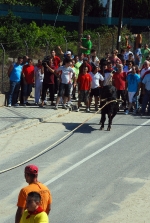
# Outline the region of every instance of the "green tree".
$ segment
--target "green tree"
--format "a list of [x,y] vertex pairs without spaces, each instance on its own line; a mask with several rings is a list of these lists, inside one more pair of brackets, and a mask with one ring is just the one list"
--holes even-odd
[[[10,45],[10,43],[15,43],[13,44],[15,49],[19,48],[20,40],[19,31],[21,26],[20,21],[21,21],[20,17],[18,17],[14,16],[12,12],[8,12],[8,15],[6,16],[1,16],[0,19],[0,28],[1,26],[0,30],[1,34],[0,39],[1,42],[6,44],[6,47],[9,47]],[[15,44],[16,43],[18,44]]]

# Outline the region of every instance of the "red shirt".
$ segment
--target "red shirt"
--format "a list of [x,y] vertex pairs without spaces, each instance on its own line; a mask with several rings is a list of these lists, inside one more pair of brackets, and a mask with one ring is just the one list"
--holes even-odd
[[29,66],[28,64],[26,65],[24,65],[23,68],[23,74],[25,75],[25,79],[27,83],[28,84],[32,84],[34,80],[34,66],[32,65]]
[[55,69],[58,69],[60,62],[60,58],[57,56],[56,55],[53,59],[53,61]]
[[88,72],[91,72],[92,70],[92,69],[91,65],[86,62],[86,64],[82,64],[79,68],[79,75],[82,74],[83,70],[83,67],[86,66],[88,67]]
[[90,88],[90,84],[92,80],[91,75],[87,73],[85,74],[83,74],[79,75],[77,82],[80,84],[80,89],[78,90],[89,90]]
[[115,86],[117,90],[125,90],[126,77],[126,75],[127,77],[126,72],[122,72],[120,73],[116,72],[116,74],[115,72],[112,78],[112,79],[114,82],[114,86]]

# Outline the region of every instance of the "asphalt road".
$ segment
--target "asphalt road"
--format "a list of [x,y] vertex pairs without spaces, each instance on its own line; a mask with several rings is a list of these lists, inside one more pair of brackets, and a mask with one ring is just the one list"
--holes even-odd
[[[39,180],[47,185],[51,191],[53,198],[52,210],[50,216],[51,223],[98,223],[113,222],[117,223],[128,222],[139,222],[135,220],[139,208],[137,204],[137,211],[131,210],[131,216],[122,214],[124,220],[119,220],[119,216],[123,203],[127,200],[126,210],[132,207],[129,205],[136,202],[130,196],[141,190],[150,179],[150,142],[150,130],[150,119],[147,117],[142,117],[129,115],[127,116],[119,114],[114,120],[111,132],[105,131],[99,131],[99,120],[98,115],[86,123],[70,136],[62,142],[52,148],[47,152],[30,162],[39,166]],[[25,146],[23,150],[15,151],[15,145],[18,145],[20,139],[16,140],[14,136],[8,136],[8,143],[12,144],[13,139],[17,141],[13,144],[14,150],[9,156],[9,150],[0,157],[0,170],[8,168],[28,159],[58,140],[77,126],[80,122],[74,120],[81,114],[73,112],[71,117],[72,123],[67,121],[57,120],[57,122],[45,123],[38,127],[40,132],[42,128],[49,127],[49,137],[38,139],[38,144],[34,143],[29,146]],[[23,172],[25,165],[17,168],[0,175],[0,223],[10,223],[14,222],[14,218],[18,193],[21,188],[26,185]],[[51,132],[54,125],[57,126],[57,133],[52,135]],[[22,134],[30,136],[31,128]],[[144,221],[144,216],[141,216],[140,222],[148,223],[150,221]],[[140,204],[141,197],[139,196],[138,201]],[[32,137],[36,140],[36,136],[32,135]]]

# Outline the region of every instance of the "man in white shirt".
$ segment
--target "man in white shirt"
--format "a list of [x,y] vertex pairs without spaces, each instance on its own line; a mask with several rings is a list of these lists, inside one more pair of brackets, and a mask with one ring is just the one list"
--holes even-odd
[[100,61],[96,54],[96,50],[92,49],[91,52],[90,58],[89,62],[90,62],[93,67],[94,65],[97,66],[99,65]]
[[140,77],[143,78],[146,72],[150,70],[150,62],[146,60],[143,65],[144,66],[140,73]]
[[75,78],[75,73],[73,69],[71,68],[72,64],[72,60],[68,58],[67,57],[64,61],[65,65],[64,66],[60,66],[56,71],[55,69],[55,74],[58,74],[58,72],[61,72],[60,76],[61,80],[61,82],[59,86],[59,90],[58,95],[56,100],[56,104],[55,109],[58,109],[58,104],[61,96],[62,97],[63,95],[63,91],[64,93],[64,99],[63,108],[66,109],[67,109],[66,104],[68,98],[70,94],[70,92],[72,80],[73,79]]
[[131,47],[129,44],[126,49],[126,52],[124,54],[124,58],[125,60],[129,60],[129,54],[132,54],[134,59],[134,55],[132,51],[130,51]]
[[102,84],[104,80],[104,77],[98,72],[99,68],[99,66],[95,66],[95,68],[94,66],[92,72],[89,73],[92,78],[91,90],[90,95],[90,106],[91,104],[92,98],[94,95],[95,101],[95,110],[98,111],[98,100],[100,96],[100,87]]

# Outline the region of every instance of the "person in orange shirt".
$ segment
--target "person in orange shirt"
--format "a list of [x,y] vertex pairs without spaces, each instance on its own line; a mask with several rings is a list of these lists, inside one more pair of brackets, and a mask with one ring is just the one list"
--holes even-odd
[[29,185],[21,189],[19,194],[18,199],[17,206],[18,206],[15,217],[15,223],[19,223],[22,215],[24,211],[26,208],[26,203],[27,197],[30,192],[38,192],[41,196],[41,200],[40,205],[41,207],[47,214],[48,215],[51,209],[52,199],[51,193],[49,189],[44,185],[38,181],[37,176],[38,178],[38,167],[34,165],[29,165],[25,167],[25,177],[26,181]]

